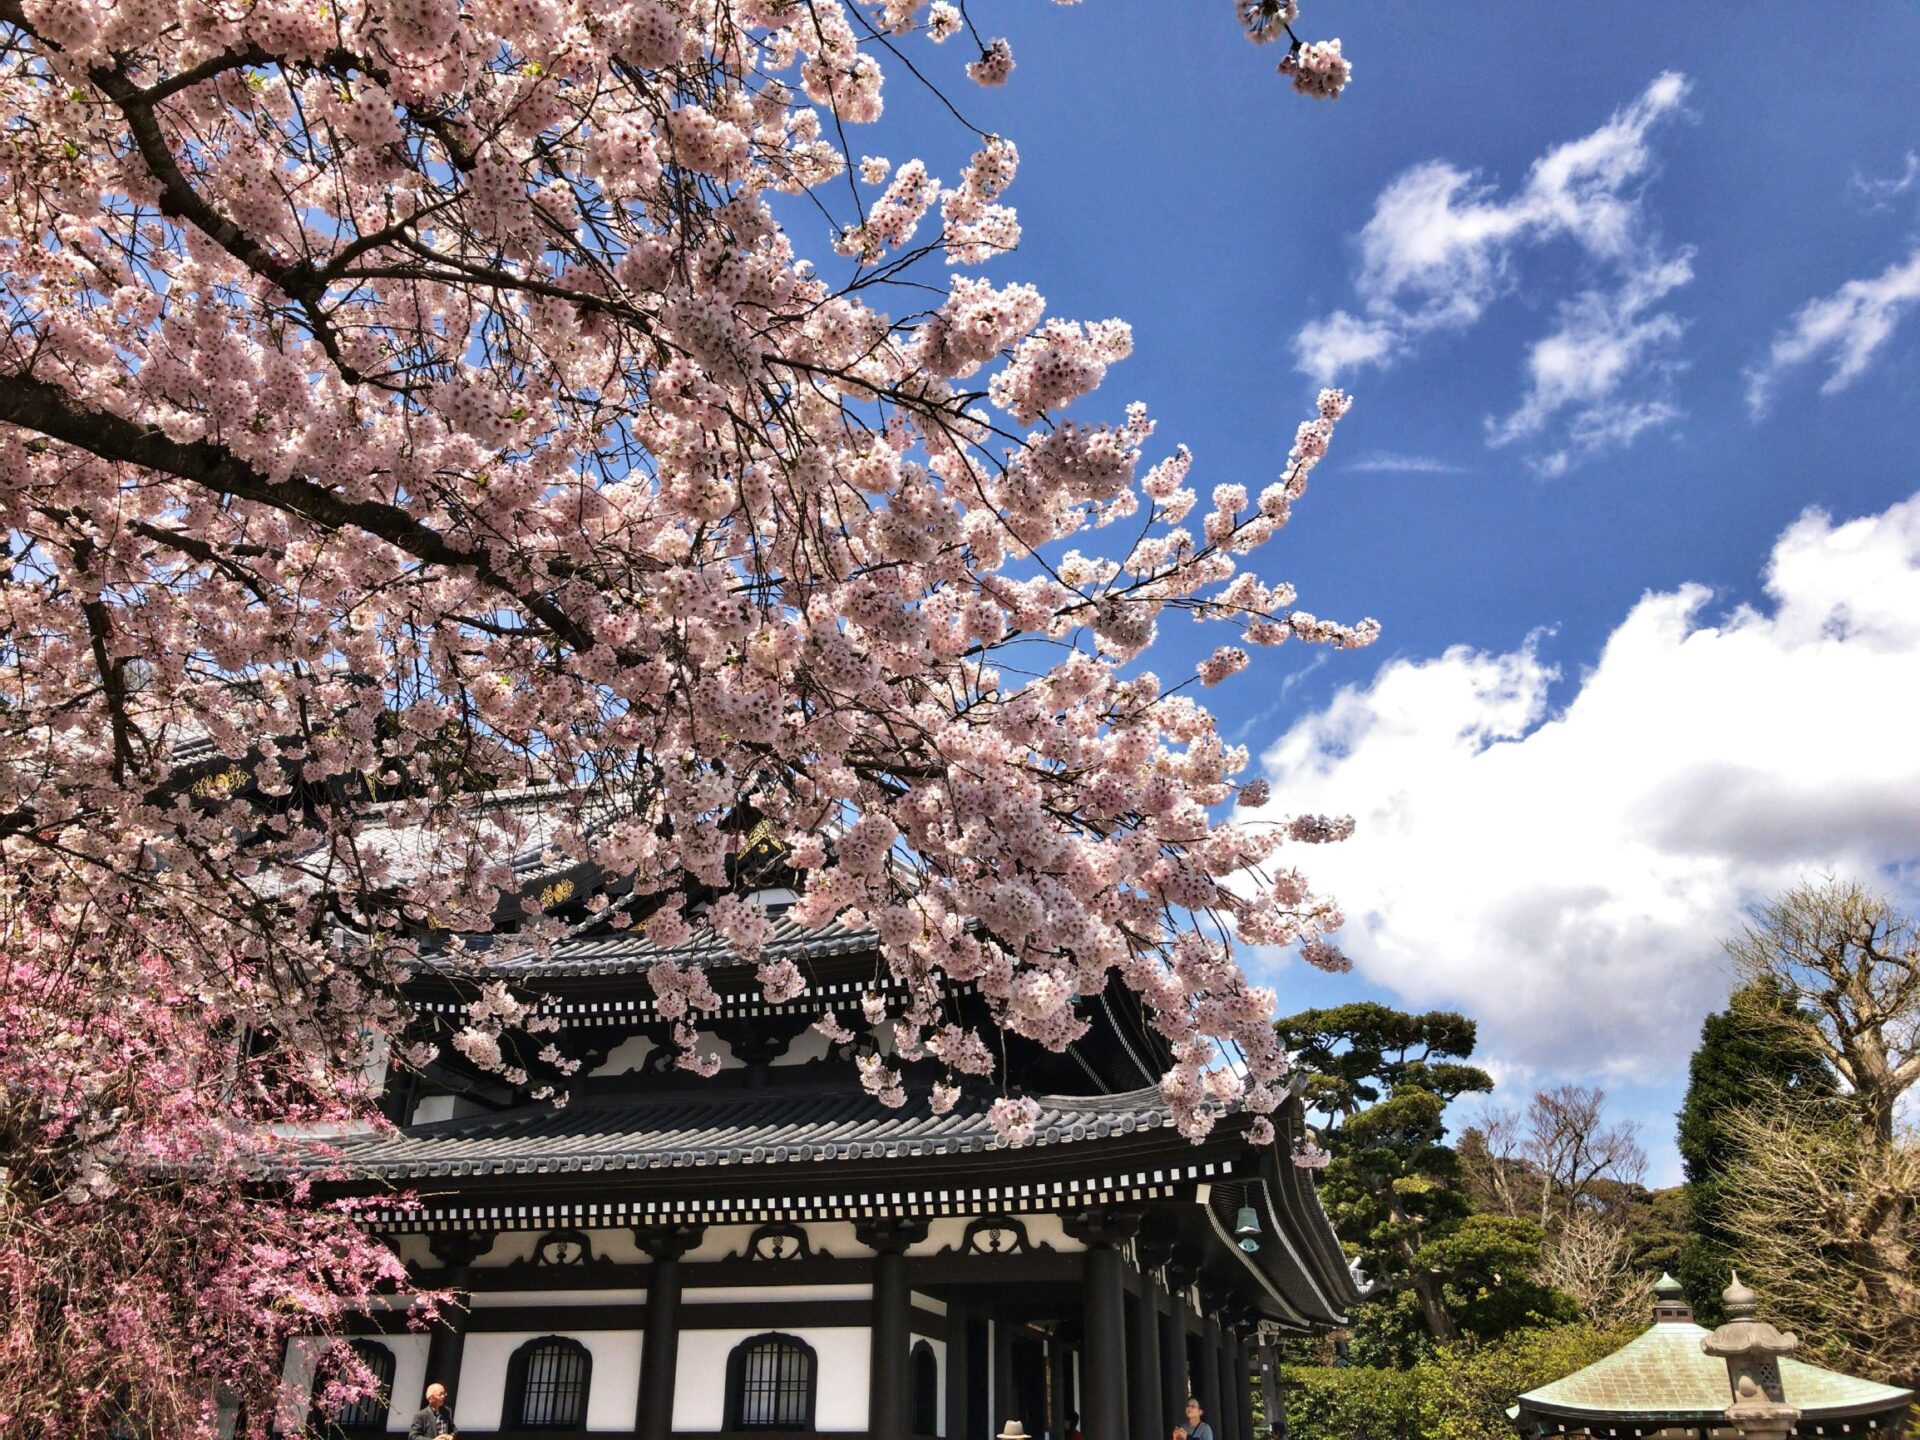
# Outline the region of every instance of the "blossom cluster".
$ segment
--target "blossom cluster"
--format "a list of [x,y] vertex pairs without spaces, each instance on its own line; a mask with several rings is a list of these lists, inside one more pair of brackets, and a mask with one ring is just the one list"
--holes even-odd
[[[401,1261],[356,1222],[354,1205],[307,1203],[308,1186],[333,1171],[324,1149],[289,1137],[378,1122],[362,1084],[310,1067],[278,1047],[249,1043],[170,956],[188,948],[164,932],[136,939],[110,915],[67,916],[7,899],[0,915],[0,1130],[10,1138],[0,1177],[0,1428],[10,1435],[143,1433],[199,1437],[217,1434],[222,1397],[268,1419],[282,1413],[278,1368],[261,1363],[292,1335],[331,1328],[389,1286],[412,1296],[409,1324],[427,1325],[446,1298],[437,1292],[416,1292]],[[330,1369],[321,1403],[337,1407],[372,1392],[376,1379],[344,1350]],[[114,967],[77,965],[66,927],[78,918],[93,928]],[[252,1183],[265,1170],[297,1161],[300,1181],[291,1193],[270,1195]],[[402,1194],[380,1202],[402,1210],[412,1202]]]
[[[1198,1137],[1228,1105],[1271,1111],[1284,1062],[1234,946],[1291,944],[1328,965],[1340,913],[1289,861],[1339,822],[1257,828],[1223,819],[1249,764],[1178,675],[1164,680],[1144,658],[1174,616],[1216,627],[1202,681],[1227,684],[1260,645],[1365,645],[1377,627],[1315,616],[1255,553],[1283,531],[1348,404],[1327,391],[1271,484],[1219,475],[1202,506],[1199,456],[1159,441],[1144,405],[1103,410],[1099,389],[1133,346],[1124,321],[1055,315],[1037,288],[997,272],[1020,237],[1013,141],[965,130],[961,168],[849,149],[913,68],[891,60],[915,30],[981,84],[1029,83],[1011,48],[946,0],[329,0],[0,6],[0,105],[16,120],[0,162],[0,506],[12,562],[0,580],[0,839],[8,903],[30,893],[77,974],[181,996],[211,1035],[268,1034],[289,1071],[359,1114],[370,1042],[404,1066],[439,1057],[550,1094],[573,1062],[539,1005],[493,989],[429,1034],[395,1003],[399,976],[489,956],[535,962],[579,928],[639,926],[665,950],[711,942],[791,1003],[807,977],[766,955],[767,916],[728,892],[745,842],[727,817],[755,811],[809,876],[792,923],[869,922],[881,937],[892,1048],[863,1066],[873,1093],[894,1104],[917,1064],[942,1071],[933,1103],[953,1107],[993,1050],[944,1011],[948,981],[976,984],[998,1026],[1058,1048],[1082,1034],[1084,1003],[1118,976],[1180,1059],[1165,1088],[1181,1128]],[[665,962],[648,977],[686,1068],[710,1074],[714,992],[698,966]],[[128,1171],[80,1141],[50,1197],[75,1206],[124,1202]],[[1345,83],[1337,46],[1296,52],[1316,94]],[[990,1113],[1009,1142],[1030,1137],[1035,1115],[1010,1099]],[[291,1267],[289,1283],[352,1292],[353,1277]],[[1243,1095],[1207,1078],[1228,1051],[1242,1057]],[[825,210],[839,248],[781,220]],[[127,932],[162,937],[136,964],[117,944]]]

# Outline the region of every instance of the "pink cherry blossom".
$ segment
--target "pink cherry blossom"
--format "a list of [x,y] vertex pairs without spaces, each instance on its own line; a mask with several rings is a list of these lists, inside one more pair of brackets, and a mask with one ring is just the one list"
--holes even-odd
[[[361,1078],[380,1054],[404,1066],[451,1059],[560,1104],[571,1057],[538,988],[472,987],[476,958],[538,965],[565,936],[638,929],[667,954],[646,978],[684,1068],[712,1074],[718,993],[696,956],[729,956],[781,1004],[805,993],[798,968],[765,960],[769,916],[751,901],[740,814],[757,813],[807,879],[789,924],[871,926],[880,938],[869,1033],[901,1056],[862,1061],[873,1094],[903,1104],[908,1064],[944,1069],[937,1104],[994,1067],[986,1036],[946,1028],[935,1001],[949,981],[977,986],[993,1025],[1058,1049],[1083,1033],[1083,1003],[1118,975],[1177,1058],[1162,1087],[1181,1133],[1201,1138],[1228,1105],[1270,1111],[1285,1064],[1232,946],[1284,943],[1329,966],[1341,914],[1275,848],[1338,838],[1339,821],[1252,828],[1224,818],[1249,763],[1177,676],[1162,682],[1147,652],[1174,619],[1213,626],[1203,680],[1226,684],[1258,645],[1371,643],[1376,624],[1303,610],[1270,554],[1349,405],[1326,391],[1269,484],[1220,473],[1101,388],[1134,344],[1124,320],[1064,317],[1012,273],[1020,156],[1013,139],[961,129],[957,176],[888,144],[890,85],[1045,82],[947,0],[809,0],[803,25],[785,0],[253,0],[243,5],[0,0],[0,95],[20,142],[0,151],[0,498],[11,563],[0,579],[0,842],[10,969],[0,975],[0,1075],[30,1163],[7,1158],[0,1200],[63,1217],[0,1267],[0,1415],[104,1429],[103,1397],[133,1393],[156,1433],[208,1436],[210,1377],[247,1387],[249,1425],[269,1424],[271,1355],[292,1324],[323,1326],[401,1273],[338,1212],[240,1183],[294,1157],[265,1117],[338,1126],[384,1124]],[[1307,94],[1337,94],[1350,70],[1331,41],[1297,48],[1288,71]],[[395,998],[422,971],[461,985],[469,1003],[434,1027]],[[28,1346],[52,1324],[33,1297],[70,1284],[87,1303],[70,1346]],[[165,1241],[165,1293],[142,1287],[139,1257],[98,1240],[112,1227]],[[1038,1108],[1006,1098],[989,1112],[998,1136],[1030,1140]],[[1205,1077],[1230,1050],[1245,1057],[1246,1094],[1229,1102]],[[207,1162],[191,1186],[161,1194],[148,1160]],[[216,1093],[208,1077],[251,1035],[239,1091]],[[967,32],[979,56],[897,50]]]

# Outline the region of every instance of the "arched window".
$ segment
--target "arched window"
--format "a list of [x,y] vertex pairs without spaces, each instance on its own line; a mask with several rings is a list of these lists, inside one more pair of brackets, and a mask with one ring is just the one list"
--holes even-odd
[[[375,1392],[345,1405],[320,1418],[324,1428],[330,1432],[386,1431],[396,1362],[394,1352],[384,1344],[364,1339],[353,1339],[347,1347],[372,1375],[377,1385]],[[316,1380],[316,1391],[324,1387],[343,1367],[339,1360],[329,1359],[321,1368]]]
[[939,1434],[938,1395],[938,1365],[931,1345],[925,1339],[914,1343],[910,1358],[912,1435],[932,1438]]
[[810,1431],[814,1428],[816,1381],[815,1351],[803,1341],[789,1334],[769,1333],[746,1339],[730,1353],[728,1369],[727,1428],[731,1430]]
[[521,1346],[511,1357],[508,1368],[505,1411],[514,1427],[529,1429],[582,1429],[585,1425],[592,1361],[590,1352],[579,1342],[562,1336],[546,1336]]

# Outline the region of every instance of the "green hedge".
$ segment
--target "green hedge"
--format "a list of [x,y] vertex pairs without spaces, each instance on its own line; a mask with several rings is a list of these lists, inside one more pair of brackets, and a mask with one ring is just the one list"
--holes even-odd
[[1575,1371],[1619,1347],[1637,1332],[1637,1327],[1620,1330],[1573,1325],[1519,1332],[1496,1342],[1440,1349],[1405,1371],[1359,1367],[1285,1367],[1287,1424],[1292,1440],[1514,1440],[1505,1412],[1519,1394]]

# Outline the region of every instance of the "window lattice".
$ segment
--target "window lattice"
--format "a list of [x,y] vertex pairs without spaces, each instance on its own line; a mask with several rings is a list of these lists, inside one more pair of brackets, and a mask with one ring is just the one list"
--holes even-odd
[[588,1384],[588,1358],[583,1348],[566,1340],[539,1341],[526,1353],[519,1424],[526,1428],[579,1428],[584,1426]]
[[350,1344],[351,1350],[372,1374],[377,1382],[376,1392],[341,1407],[333,1416],[334,1424],[345,1430],[386,1428],[390,1394],[396,1366],[395,1356],[387,1346],[367,1341],[355,1341]]
[[775,1335],[746,1342],[740,1358],[737,1425],[742,1430],[803,1430],[808,1428],[814,1357],[809,1347],[790,1337]]

